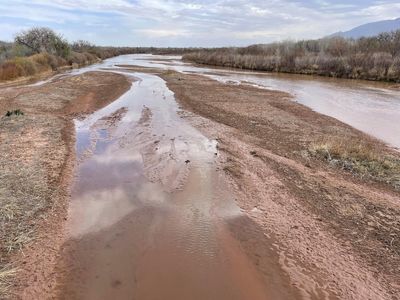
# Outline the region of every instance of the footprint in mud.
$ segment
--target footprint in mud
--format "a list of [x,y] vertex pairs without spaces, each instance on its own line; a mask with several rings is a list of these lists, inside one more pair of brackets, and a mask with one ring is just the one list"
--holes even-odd
[[143,160],[145,173],[148,178],[153,182],[160,182],[166,191],[170,192],[182,188],[186,180],[189,170],[188,164],[189,160],[185,160],[180,158],[187,156],[187,149],[180,147],[177,151],[175,139],[171,139],[168,146],[168,141],[160,141],[157,148],[150,144],[147,145],[141,149],[141,152]]
[[141,116],[134,129],[129,136],[125,136],[120,142],[126,147],[132,147],[137,149],[141,155],[143,164],[144,174],[152,183],[156,182],[161,183],[166,192],[170,192],[181,189],[184,185],[189,171],[188,157],[189,145],[182,137],[170,137],[163,134],[160,137],[152,132],[151,125],[153,113],[148,107],[143,106]]

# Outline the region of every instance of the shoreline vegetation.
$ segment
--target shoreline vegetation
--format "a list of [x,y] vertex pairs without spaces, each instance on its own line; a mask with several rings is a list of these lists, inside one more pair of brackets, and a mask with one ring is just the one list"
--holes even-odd
[[48,72],[60,71],[66,68],[76,68],[95,63],[108,58],[126,54],[141,54],[145,53],[160,54],[181,54],[200,50],[192,48],[166,48],[144,47],[106,47],[93,45],[90,42],[81,40],[71,43],[65,40],[63,36],[58,34],[49,28],[39,27],[35,27],[29,30],[21,32],[16,35],[14,42],[9,43],[0,41],[0,82],[7,82],[26,77],[33,77]]
[[252,45],[247,47],[233,47],[210,49],[204,49],[182,55],[184,60],[200,64],[260,71],[283,73],[290,73],[352,79],[359,79],[377,81],[400,82],[400,31],[384,33],[374,37],[354,39],[347,39],[340,37],[325,38],[318,40],[289,41],[267,44]]
[[389,32],[373,37],[365,37],[357,39],[348,39],[341,37],[333,37],[316,40],[288,41],[265,44],[258,44],[244,47],[202,48],[175,48],[137,47],[107,47],[94,45],[87,41],[81,40],[70,43],[60,35],[48,28],[35,27],[17,34],[13,43],[9,43],[0,41],[0,83],[14,81],[20,78],[37,76],[49,72],[59,71],[67,68],[77,68],[98,62],[104,59],[127,54],[169,54],[182,55],[182,60],[200,64],[258,71],[312,75],[349,79],[357,79],[400,83],[400,31]]

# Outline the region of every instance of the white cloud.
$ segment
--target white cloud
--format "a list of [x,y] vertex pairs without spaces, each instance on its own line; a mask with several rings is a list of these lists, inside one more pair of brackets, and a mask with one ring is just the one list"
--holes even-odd
[[[30,24],[44,24],[67,33],[69,38],[76,39],[83,35],[93,37],[95,43],[126,45],[180,45],[207,46],[238,45],[276,40],[310,38],[318,38],[336,31],[345,30],[364,23],[400,16],[400,3],[394,0],[378,1],[372,0],[348,2],[344,1],[322,0],[201,0],[110,0],[106,1],[86,0],[15,0],[11,6],[8,1],[0,0],[0,26],[2,26],[1,18],[14,19],[19,26]],[[9,20],[3,22],[11,24]]]
[[190,32],[185,30],[179,29],[169,29],[171,30],[165,29],[139,29],[141,30],[136,30],[133,32],[143,34],[152,37],[157,38],[172,37],[187,36],[191,33]]

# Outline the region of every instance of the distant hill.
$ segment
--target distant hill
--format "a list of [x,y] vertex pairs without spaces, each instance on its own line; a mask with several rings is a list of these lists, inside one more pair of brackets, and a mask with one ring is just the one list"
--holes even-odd
[[400,30],[400,18],[392,20],[386,20],[370,23],[365,24],[354,28],[348,31],[335,33],[327,37],[333,37],[338,36],[346,38],[352,38],[356,39],[362,37],[368,37],[375,36],[383,32],[388,32],[393,31]]

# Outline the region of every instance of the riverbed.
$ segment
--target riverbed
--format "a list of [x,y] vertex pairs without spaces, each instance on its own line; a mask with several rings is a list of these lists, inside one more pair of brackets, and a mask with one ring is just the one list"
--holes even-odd
[[[324,285],[326,278],[315,267],[311,276],[297,259],[286,257],[284,251],[279,252],[274,237],[265,233],[265,229],[237,205],[238,194],[218,167],[219,143],[217,139],[209,138],[181,117],[182,112],[173,93],[162,78],[154,74],[131,70],[127,66],[179,71],[186,74],[203,75],[226,85],[251,85],[261,89],[277,90],[289,93],[293,100],[378,138],[395,148],[400,146],[397,138],[400,128],[395,121],[400,115],[399,93],[389,85],[290,75],[281,75],[199,67],[182,62],[179,57],[139,55],[127,55],[107,60],[103,63],[62,75],[69,76],[91,71],[115,72],[127,76],[132,83],[130,90],[107,106],[85,117],[75,119],[76,141],[76,167],[67,224],[67,239],[63,256],[59,262],[60,278],[60,296],[72,299],[129,299],[133,296],[138,299],[335,299],[336,294]],[[267,198],[274,198],[284,186],[271,168],[262,171],[270,172],[266,180],[271,190]],[[320,253],[309,255],[309,259],[321,257],[328,264],[338,254],[316,248]],[[368,279],[377,296],[381,291],[380,287],[373,282],[368,272],[360,272],[358,283]],[[347,259],[337,273],[344,278],[348,274],[347,265],[355,269],[353,260]],[[308,222],[318,235],[325,237],[310,215],[306,215]],[[253,255],[265,261],[262,268],[254,262]],[[361,283],[350,292],[356,294],[365,289]],[[284,192],[281,201],[293,201]],[[289,226],[282,216],[275,215],[284,224]],[[269,216],[268,207],[263,207],[264,215]],[[302,243],[302,251],[312,251]],[[272,213],[283,212],[284,208],[276,209]],[[264,176],[259,186],[264,189]],[[291,268],[298,270],[302,275],[295,274]],[[251,211],[260,213],[256,205]],[[329,245],[337,245],[335,241],[330,241]],[[243,239],[238,239],[244,229]],[[249,240],[254,248],[249,250]],[[300,222],[297,216],[293,221]]]

